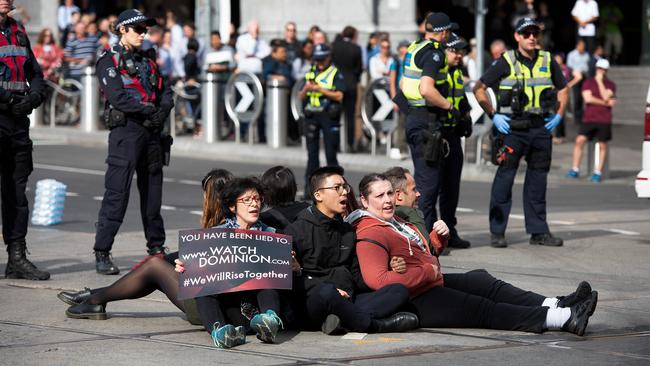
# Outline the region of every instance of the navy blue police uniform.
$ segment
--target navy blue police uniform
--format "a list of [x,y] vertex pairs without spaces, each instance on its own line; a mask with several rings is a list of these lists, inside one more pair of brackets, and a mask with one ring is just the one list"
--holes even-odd
[[[497,113],[505,114],[511,117],[510,123],[511,133],[504,135],[494,129],[495,137],[499,142],[496,153],[499,166],[492,185],[489,216],[490,232],[494,235],[501,236],[505,233],[512,204],[512,187],[521,158],[526,160],[527,168],[523,192],[523,203],[526,231],[531,234],[548,234],[549,230],[546,220],[546,199],[547,177],[550,168],[552,155],[552,137],[550,132],[545,126],[544,114],[539,112],[527,112],[518,116],[505,112],[500,105]],[[549,54],[536,51],[532,59],[522,56],[519,50],[509,52],[492,63],[480,80],[485,85],[498,92],[501,83],[511,75],[511,66],[505,57],[516,58],[511,62],[523,64],[529,71],[537,67],[543,72],[550,62],[550,81],[555,90],[563,89],[567,84],[560,67],[552,58],[548,62],[541,60]],[[531,75],[523,74],[523,80],[532,86],[536,80]],[[504,104],[502,100],[508,96],[499,95],[499,105]]]
[[153,255],[164,252],[165,233],[161,213],[164,151],[163,144],[169,137],[161,137],[162,125],[173,106],[172,92],[159,73],[155,60],[155,55],[150,51],[128,50],[117,44],[104,53],[97,62],[97,73],[101,90],[106,99],[104,118],[110,130],[107,162],[108,166],[105,177],[105,191],[98,217],[94,249],[96,254],[97,271],[106,274],[117,274],[119,270],[107,256],[111,249],[116,235],[121,225],[127,208],[133,175],[137,172],[137,185],[140,195],[140,210],[149,254]]
[[[319,168],[319,154],[320,136],[322,131],[327,166],[338,166],[337,154],[340,143],[340,119],[342,108],[341,103],[332,100],[317,92],[307,92],[304,109],[305,117],[304,133],[306,137],[308,156],[308,161],[305,175],[306,183],[313,172]],[[311,71],[305,75],[308,83],[316,83],[323,89],[334,91],[346,92],[346,86],[343,75],[332,63],[323,70],[319,70],[317,65],[312,66]],[[315,50],[315,57],[329,58],[330,51],[328,45],[318,44]]]
[[32,111],[40,105],[45,97],[45,86],[41,69],[32,51],[25,29],[12,18],[7,17],[0,31],[0,163],[2,214],[2,232],[9,256],[5,272],[6,278],[24,278],[36,280],[44,280],[50,277],[48,272],[38,270],[25,256],[26,246],[25,240],[27,232],[29,212],[27,198],[25,193],[28,178],[33,170],[32,143],[29,133],[30,122],[28,116]]

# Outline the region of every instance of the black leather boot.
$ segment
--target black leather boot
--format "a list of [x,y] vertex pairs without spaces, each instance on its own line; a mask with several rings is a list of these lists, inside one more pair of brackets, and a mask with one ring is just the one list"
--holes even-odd
[[106,251],[95,251],[96,265],[96,272],[100,274],[109,275],[114,275],[119,274],[120,271],[118,267],[112,262],[111,253]]
[[585,281],[582,281],[574,292],[568,295],[564,296],[558,296],[558,302],[557,307],[570,307],[590,296],[592,292],[592,289],[589,283]]
[[74,305],[70,307],[66,311],[66,315],[70,318],[80,319],[103,320],[107,320],[107,315],[105,311],[105,304],[89,304],[85,301],[80,304]]
[[419,319],[415,314],[407,312],[399,312],[389,317],[381,319],[373,319],[372,321],[371,330],[376,333],[404,332],[415,329],[419,326]]
[[572,333],[580,336],[584,335],[588,322],[589,317],[595,310],[598,298],[598,292],[593,290],[589,297],[571,307],[571,316],[563,326],[561,330]]
[[8,260],[5,271],[5,278],[21,279],[20,278],[32,280],[46,280],[50,278],[50,273],[45,271],[40,270],[26,258],[26,241],[18,241],[7,244]]
[[63,291],[57,294],[57,297],[62,301],[70,305],[77,305],[83,302],[88,299],[91,295],[91,290],[87,286],[84,290],[76,292],[69,292]]

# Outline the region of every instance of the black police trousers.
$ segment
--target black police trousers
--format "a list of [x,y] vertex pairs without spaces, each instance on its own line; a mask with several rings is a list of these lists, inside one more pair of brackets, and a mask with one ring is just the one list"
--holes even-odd
[[422,133],[429,128],[430,113],[414,110],[407,115],[406,124],[406,138],[409,145],[415,170],[414,175],[416,186],[421,195],[418,201],[419,209],[423,212],[427,231],[431,231],[434,223],[437,218],[436,203],[438,202],[442,219],[454,234],[456,230],[455,227],[457,223],[456,214],[459,198],[460,183],[463,161],[463,155],[460,137],[452,130],[443,129],[443,137],[449,144],[448,155],[436,163],[427,162],[424,158],[424,146],[425,142]]
[[2,229],[5,244],[24,240],[27,232],[29,213],[28,203],[25,191],[29,175],[33,171],[32,148],[32,142],[29,136],[29,119],[25,117],[15,117],[2,114],[0,118],[0,178]]
[[110,251],[115,237],[122,223],[127,208],[133,175],[137,172],[137,185],[140,195],[140,206],[141,216],[148,248],[162,246],[165,241],[165,234],[163,222],[160,212],[162,197],[162,152],[159,132],[152,132],[132,120],[127,120],[127,125],[113,128],[109,135],[108,155],[106,162],[108,166],[105,177],[105,191],[98,217],[94,250],[99,251]]
[[512,187],[521,158],[524,157],[527,163],[527,167],[523,190],[523,205],[526,231],[530,234],[541,234],[550,232],[546,221],[546,199],[547,177],[551,165],[552,149],[552,138],[550,133],[544,126],[521,130],[512,130],[510,134],[504,136],[503,145],[513,150],[506,149],[505,161],[501,163],[494,178],[491,194],[489,217],[490,227],[490,232],[494,234],[505,234],[512,203]]
[[484,270],[480,269],[464,273],[444,274],[444,286],[435,287],[412,299],[409,308],[420,318],[420,327],[427,328],[479,328],[522,331],[539,333],[545,330],[544,325],[548,308],[541,306],[545,296],[520,289],[501,280],[496,279]]
[[333,284],[323,283],[313,288],[306,294],[305,303],[308,318],[311,327],[319,327],[329,314],[337,315],[340,319],[344,328],[351,331],[368,332],[373,319],[381,319],[393,315],[408,303],[408,291],[406,287],[400,284],[392,284],[378,290],[356,295],[353,301],[342,296]]
[[310,175],[320,167],[319,157],[320,135],[322,130],[327,166],[338,166],[337,154],[340,142],[340,124],[339,120],[332,120],[327,112],[317,112],[305,120],[305,131],[308,154],[308,160],[305,178],[308,179]]

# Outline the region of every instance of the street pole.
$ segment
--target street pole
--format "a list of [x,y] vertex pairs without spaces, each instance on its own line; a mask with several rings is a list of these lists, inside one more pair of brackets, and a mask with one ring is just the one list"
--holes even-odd
[[487,10],[485,6],[485,0],[476,0],[475,25],[475,29],[477,45],[477,67],[478,75],[483,75],[484,61],[485,53],[484,55],[485,45],[485,17]]

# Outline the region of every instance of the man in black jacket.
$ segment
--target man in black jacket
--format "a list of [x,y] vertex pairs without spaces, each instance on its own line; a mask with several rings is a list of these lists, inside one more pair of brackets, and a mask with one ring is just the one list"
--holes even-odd
[[377,291],[361,294],[356,294],[353,277],[350,270],[355,254],[356,235],[353,227],[343,221],[342,216],[346,209],[347,196],[351,189],[343,177],[343,169],[339,167],[323,167],[314,172],[310,178],[310,191],[314,205],[301,212],[295,222],[285,228],[285,234],[292,235],[296,260],[301,264],[301,271],[294,279],[294,291],[297,299],[304,302],[301,307],[305,308],[311,325],[320,325],[323,332],[327,334],[338,334],[344,329],[361,332],[395,332],[411,330],[418,326],[418,318],[412,313],[394,313],[408,302],[408,291],[403,285],[397,284],[387,286]]
[[357,29],[351,26],[346,26],[343,30],[340,37],[332,43],[332,62],[340,71],[343,75],[346,86],[346,92],[344,95],[342,104],[345,118],[347,143],[349,151],[353,151],[355,143],[355,111],[357,95],[357,88],[363,69],[363,65],[361,49],[356,43],[358,34]]

